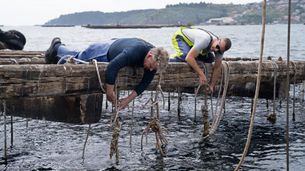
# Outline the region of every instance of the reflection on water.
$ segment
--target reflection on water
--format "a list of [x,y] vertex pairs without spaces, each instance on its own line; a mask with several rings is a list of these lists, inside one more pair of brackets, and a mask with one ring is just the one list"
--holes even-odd
[[[93,129],[88,141],[85,156],[85,162],[82,164],[82,150],[88,125],[77,125],[35,120],[30,120],[28,129],[26,126],[26,120],[21,118],[15,118],[14,131],[14,147],[9,149],[9,162],[6,167],[10,170],[19,169],[78,169],[129,170],[233,170],[238,162],[243,150],[246,139],[249,123],[249,115],[251,103],[251,98],[229,97],[226,101],[226,112],[216,133],[206,141],[201,142],[200,138],[202,129],[200,112],[198,106],[197,113],[197,121],[194,123],[194,96],[186,94],[183,98],[181,121],[178,121],[176,111],[177,95],[172,96],[171,104],[172,108],[170,112],[167,111],[167,106],[161,110],[161,123],[168,131],[167,138],[169,142],[166,157],[162,158],[155,148],[155,138],[153,133],[149,133],[143,151],[141,151],[141,138],[143,129],[147,126],[150,116],[150,109],[136,110],[134,115],[132,139],[132,148],[129,146],[131,115],[131,108],[121,113],[122,127],[119,143],[120,159],[120,164],[115,166],[115,161],[109,159],[109,150],[111,138],[110,120],[111,114],[111,109],[104,109],[100,122],[92,125]],[[285,170],[286,166],[285,139],[285,106],[277,108],[277,122],[273,125],[267,121],[266,117],[271,112],[271,108],[267,109],[265,100],[260,99],[257,110],[253,135],[249,153],[243,166],[243,170]],[[295,170],[305,169],[305,123],[305,118],[302,112],[305,104],[298,100],[296,104],[296,121],[290,124],[290,169]],[[137,106],[145,102],[151,93],[147,92],[135,101]],[[202,97],[197,106],[204,103]],[[1,127],[0,134],[3,135],[3,127]],[[0,168],[4,169],[5,165],[1,164]],[[3,118],[0,123],[3,125]]]

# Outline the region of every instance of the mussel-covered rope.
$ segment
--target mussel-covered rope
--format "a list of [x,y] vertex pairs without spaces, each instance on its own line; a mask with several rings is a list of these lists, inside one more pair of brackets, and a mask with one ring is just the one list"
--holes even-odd
[[293,80],[293,107],[292,116],[293,116],[292,120],[295,121],[295,97],[296,89],[295,91],[296,87],[296,66],[294,62],[292,60],[291,63],[292,64],[294,69]]
[[[110,158],[112,159],[113,154],[115,153],[116,160],[116,164],[120,163],[119,162],[119,155],[118,142],[120,134],[121,128],[121,124],[119,118],[118,102],[118,98],[115,103],[115,107],[113,119],[112,124],[112,128],[113,130],[111,143],[110,148]],[[118,83],[116,81],[115,88],[116,97],[118,97],[118,91],[117,87]]]
[[156,106],[156,112],[149,122],[147,126],[143,131],[141,138],[141,149],[143,152],[143,139],[145,134],[147,140],[147,135],[150,130],[155,133],[156,143],[156,147],[159,151],[162,157],[163,156],[165,155],[164,147],[165,148],[168,142],[164,134],[166,131],[166,129],[161,127],[160,121],[159,118],[159,100],[158,102],[159,93],[163,94],[162,93],[161,84],[162,77],[162,73],[160,73],[159,76],[158,84],[154,99],[152,100],[152,104]]
[[274,69],[273,75],[274,79],[273,86],[273,110],[271,114],[269,115],[267,119],[272,123],[275,123],[276,119],[276,103],[275,105],[276,101],[276,92],[277,76],[278,66],[276,62],[272,60],[272,64]]
[[203,139],[205,139],[214,134],[216,131],[223,116],[222,112],[226,97],[227,89],[228,89],[229,81],[230,67],[228,62],[224,61],[223,60],[222,64],[224,75],[224,87],[221,99],[220,98],[220,103],[219,110],[216,110],[215,113],[211,127],[209,131],[209,134],[203,137]]

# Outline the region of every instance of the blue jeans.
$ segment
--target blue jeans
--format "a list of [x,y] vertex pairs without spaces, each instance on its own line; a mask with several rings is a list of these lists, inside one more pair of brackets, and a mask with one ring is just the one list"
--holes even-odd
[[105,41],[96,43],[89,45],[89,47],[82,51],[71,50],[67,48],[65,47],[67,46],[61,45],[59,46],[57,52],[57,56],[59,59],[64,58],[67,56],[71,56],[76,58],[87,62],[93,60],[91,59],[95,59],[99,62],[109,62],[107,55],[109,49],[111,45],[115,40],[112,39],[112,40]]

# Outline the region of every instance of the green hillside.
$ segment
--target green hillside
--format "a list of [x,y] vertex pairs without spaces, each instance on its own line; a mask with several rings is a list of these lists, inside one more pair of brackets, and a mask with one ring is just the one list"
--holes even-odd
[[[85,25],[89,24],[94,25],[113,24],[111,25],[124,24],[135,24],[139,25],[152,24],[180,24],[185,25],[192,24],[196,25],[213,21],[209,19],[215,19],[216,24],[261,24],[261,3],[252,3],[243,5],[223,4],[201,3],[193,3],[187,4],[183,3],[175,5],[167,5],[166,8],[160,9],[135,10],[124,12],[120,12],[106,13],[98,11],[81,12],[72,14],[62,15],[58,18],[53,19],[45,23],[47,25]],[[267,3],[267,23],[287,23],[287,2],[284,0],[269,0]],[[295,23],[305,23],[305,0],[292,0],[293,7],[292,22]],[[224,17],[231,19],[227,22],[222,19]]]

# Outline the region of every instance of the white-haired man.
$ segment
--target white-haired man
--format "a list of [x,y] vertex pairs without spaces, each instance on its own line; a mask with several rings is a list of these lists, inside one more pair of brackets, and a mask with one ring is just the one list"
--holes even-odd
[[60,38],[54,38],[48,50],[46,51],[45,56],[46,63],[58,63],[61,58],[65,58],[68,54],[69,55],[81,60],[88,61],[95,59],[100,62],[109,62],[109,66],[108,64],[105,75],[106,91],[107,99],[115,105],[117,98],[114,92],[114,86],[117,75],[120,69],[126,66],[139,67],[144,67],[144,73],[141,81],[127,97],[118,100],[118,108],[121,109],[125,108],[133,99],[139,95],[146,89],[153,79],[157,69],[166,67],[168,62],[168,52],[164,49],[159,47],[159,48],[154,47],[153,45],[141,39],[137,38],[127,38],[113,39],[105,41],[92,44],[89,47],[82,51],[68,50],[66,46],[62,44]]

